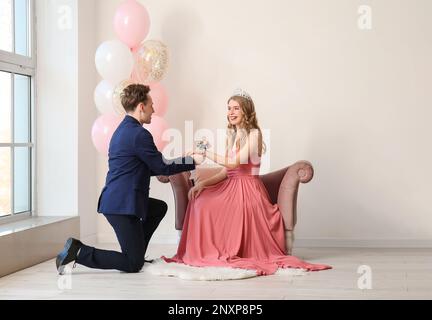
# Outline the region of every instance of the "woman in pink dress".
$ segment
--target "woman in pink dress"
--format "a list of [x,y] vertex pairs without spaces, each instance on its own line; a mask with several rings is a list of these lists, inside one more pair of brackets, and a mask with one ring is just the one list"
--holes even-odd
[[181,263],[197,267],[213,266],[228,267],[255,270],[258,275],[272,275],[280,268],[297,268],[313,271],[324,270],[332,267],[325,265],[311,264],[292,256],[286,255],[285,236],[283,218],[278,206],[271,203],[267,191],[258,176],[261,156],[265,151],[262,135],[256,116],[254,104],[250,96],[241,89],[228,100],[228,134],[226,155],[222,156],[206,151],[206,157],[224,167],[221,172],[210,178],[197,183],[189,192],[189,202],[186,213],[182,235],[176,255],[171,258],[162,257],[168,263]]

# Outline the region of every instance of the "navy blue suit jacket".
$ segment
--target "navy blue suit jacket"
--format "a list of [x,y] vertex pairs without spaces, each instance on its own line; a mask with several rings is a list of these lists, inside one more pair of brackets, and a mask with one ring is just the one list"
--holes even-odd
[[98,212],[105,214],[128,215],[134,215],[140,218],[145,218],[148,206],[149,190],[150,180],[151,176],[170,176],[178,173],[195,169],[194,160],[190,157],[174,159],[168,162],[158,150],[154,143],[153,138],[149,131],[142,127],[136,119],[127,115],[115,132],[112,137],[109,148],[109,171],[107,175],[105,186],[102,191],[98,203]]

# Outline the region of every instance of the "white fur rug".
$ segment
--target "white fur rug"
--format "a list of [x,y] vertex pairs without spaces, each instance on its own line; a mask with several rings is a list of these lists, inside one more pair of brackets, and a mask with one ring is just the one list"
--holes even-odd
[[[222,267],[195,267],[183,264],[175,263],[168,263],[161,259],[156,259],[152,264],[145,264],[143,271],[151,274],[160,276],[177,277],[184,280],[203,281],[212,281],[235,280],[257,277],[256,271],[236,268]],[[281,275],[290,277],[307,275],[307,271],[303,269],[298,269],[288,268],[284,269],[280,268],[276,273],[276,275]]]

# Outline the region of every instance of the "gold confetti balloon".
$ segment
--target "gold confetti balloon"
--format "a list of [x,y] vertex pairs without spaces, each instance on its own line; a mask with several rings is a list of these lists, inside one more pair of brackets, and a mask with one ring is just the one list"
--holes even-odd
[[168,47],[160,41],[156,40],[146,40],[134,51],[135,63],[135,68],[132,75],[132,79],[137,82],[150,84],[161,81],[165,75],[168,68],[169,58]]

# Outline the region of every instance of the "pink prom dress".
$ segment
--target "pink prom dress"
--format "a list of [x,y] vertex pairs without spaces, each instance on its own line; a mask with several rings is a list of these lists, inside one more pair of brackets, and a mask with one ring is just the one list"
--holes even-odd
[[272,275],[280,268],[296,268],[314,271],[329,269],[332,267],[325,265],[308,263],[296,257],[286,255],[285,238],[285,230],[282,215],[277,205],[271,203],[268,193],[258,175],[260,165],[249,163],[232,170],[228,170],[228,178],[219,183],[204,189],[198,197],[189,201],[185,218],[183,231],[176,255],[172,258],[162,257],[167,263],[179,263],[199,267],[228,267],[255,270],[258,275]]

